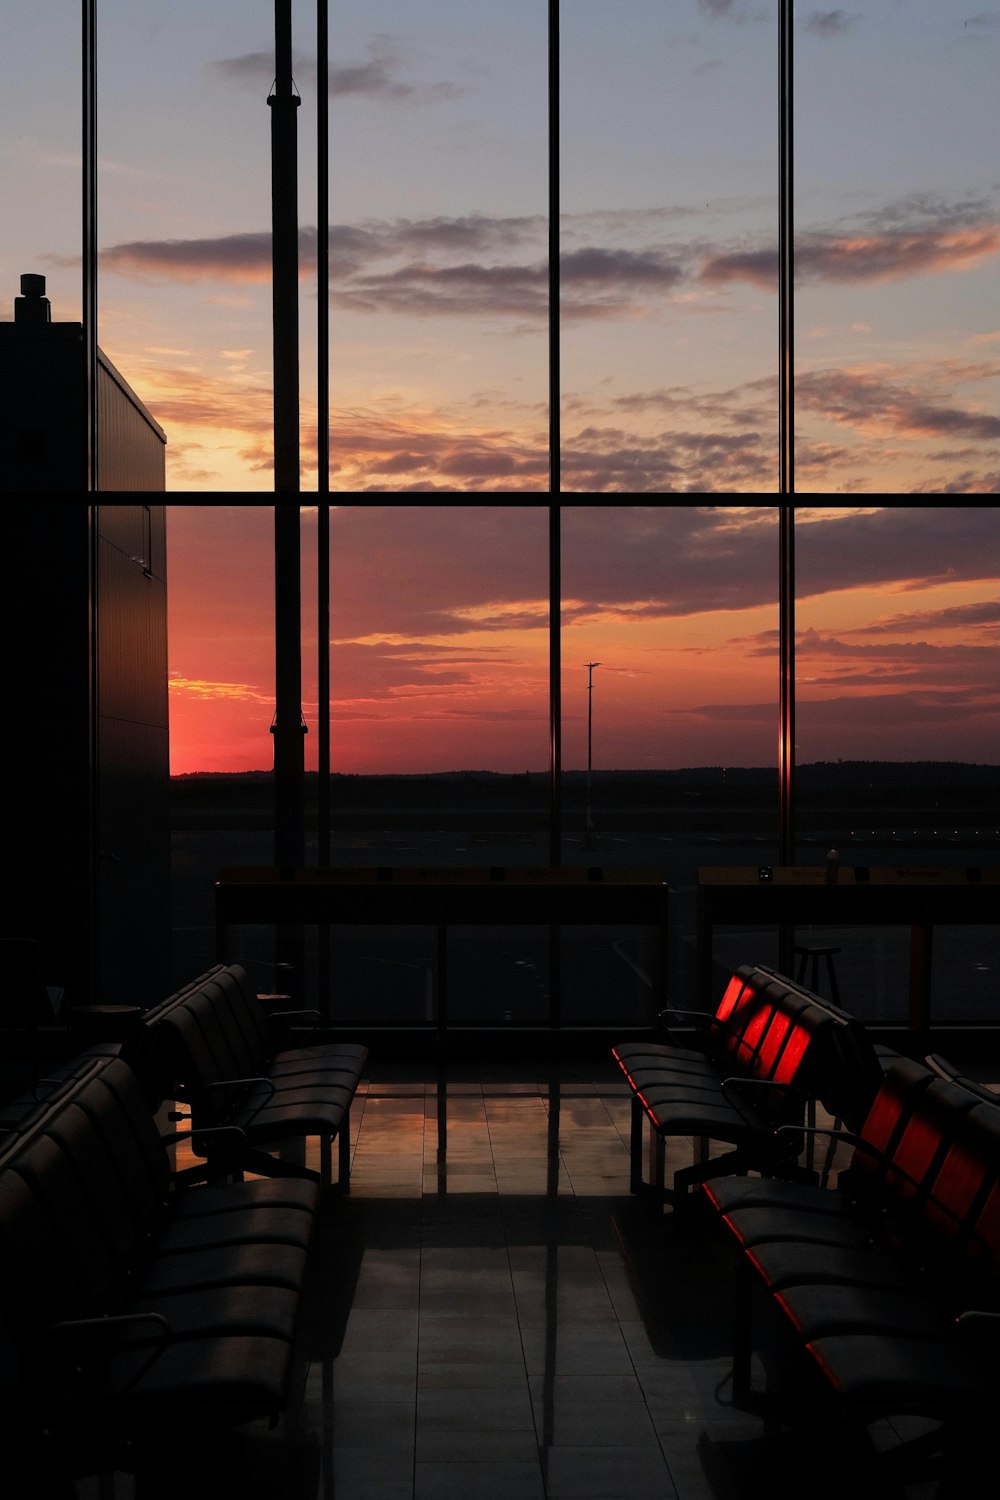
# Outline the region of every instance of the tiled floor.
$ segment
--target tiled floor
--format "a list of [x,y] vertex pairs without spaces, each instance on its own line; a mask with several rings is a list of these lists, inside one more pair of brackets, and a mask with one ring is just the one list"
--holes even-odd
[[[453,1065],[445,1078],[376,1074],[355,1103],[352,1193],[327,1198],[313,1260],[314,1275],[305,1306],[303,1399],[284,1431],[259,1442],[244,1492],[257,1500],[647,1500],[747,1500],[761,1496],[862,1494],[865,1476],[837,1462],[836,1446],[733,1407],[730,1388],[731,1262],[719,1228],[695,1215],[685,1226],[628,1192],[629,1099],[609,1065],[514,1081],[512,1070],[471,1075]],[[908,1500],[934,1491],[910,1487]]]
[[[301,1395],[278,1430],[243,1434],[222,1461],[227,1479],[209,1492],[249,1500],[744,1500],[875,1496],[927,1500],[939,1492],[927,1484],[892,1490],[847,1457],[829,1430],[809,1433],[732,1405],[730,1377],[732,1264],[720,1228],[696,1212],[683,1223],[628,1191],[629,1097],[609,1063],[519,1076],[509,1067],[471,1072],[452,1064],[445,1076],[385,1067],[364,1084],[352,1112],[353,1172],[349,1196],[329,1189],[323,1201],[303,1315]],[[120,1478],[80,1488],[81,1500],[130,1500],[148,1489]],[[772,1352],[757,1373],[772,1385],[781,1366]],[[678,1143],[679,1159],[691,1160],[691,1143]]]

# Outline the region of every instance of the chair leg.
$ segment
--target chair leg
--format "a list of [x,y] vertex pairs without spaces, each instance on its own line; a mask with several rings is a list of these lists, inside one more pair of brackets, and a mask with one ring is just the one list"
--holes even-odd
[[630,1145],[630,1193],[640,1194],[644,1186],[642,1166],[643,1141],[645,1113],[639,1099],[633,1094],[631,1106]]
[[351,1141],[350,1122],[350,1113],[348,1109],[338,1134],[339,1153],[338,1158],[338,1182],[340,1190],[343,1194],[348,1194],[350,1190]]
[[751,1369],[753,1348],[752,1337],[752,1310],[753,1290],[752,1271],[742,1256],[736,1266],[735,1277],[733,1356],[733,1399],[736,1404],[747,1404],[752,1396]]

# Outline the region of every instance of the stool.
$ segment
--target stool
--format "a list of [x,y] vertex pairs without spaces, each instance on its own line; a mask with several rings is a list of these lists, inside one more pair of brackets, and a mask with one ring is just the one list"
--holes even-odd
[[793,951],[800,959],[795,981],[800,984],[804,982],[807,962],[810,968],[809,988],[818,993],[820,959],[825,958],[831,1001],[839,1006],[839,994],[833,960],[834,956],[842,950],[839,946],[805,945],[795,945]]

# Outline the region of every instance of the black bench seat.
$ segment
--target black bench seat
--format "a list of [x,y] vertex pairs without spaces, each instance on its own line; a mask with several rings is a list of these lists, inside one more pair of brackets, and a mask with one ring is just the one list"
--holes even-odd
[[231,1140],[225,1130],[235,1128],[243,1142],[238,1169],[271,1175],[324,1176],[274,1153],[285,1142],[320,1137],[325,1158],[334,1139],[339,1141],[339,1186],[349,1190],[350,1109],[369,1056],[365,1045],[332,1039],[315,1024],[315,1014],[270,1010],[254,990],[242,965],[218,966],[144,1014],[141,1029],[125,1052],[145,1080],[154,1104],[175,1097],[190,1106],[193,1139],[200,1154],[232,1166]]
[[[769,971],[745,964],[735,971],[696,1048],[674,1038],[663,1042],[637,1041],[616,1045],[612,1052],[632,1091],[631,1188],[636,1193],[651,1187],[663,1200],[680,1205],[691,1186],[723,1172],[757,1170],[788,1176],[801,1175],[796,1160],[801,1142],[790,1128],[804,1124],[808,1104],[819,1098],[838,1117],[855,1112],[860,1076],[854,1065],[855,1036],[842,1019],[808,993]],[[711,1158],[703,1148],[701,1161],[675,1171],[671,1188],[662,1183],[662,1142],[675,1135],[730,1145],[731,1151]],[[643,1132],[648,1123],[657,1149],[656,1182],[647,1185],[642,1176]],[[865,1072],[865,1088],[871,1089],[872,1072]],[[881,1076],[873,1055],[870,1066]]]
[[257,1181],[177,1189],[169,1155],[135,1077],[121,1058],[97,1058],[18,1131],[7,1133],[0,1155],[0,1404],[10,1445],[24,1456],[31,1472],[71,1475],[130,1465],[129,1454],[162,1437],[164,1420],[183,1418],[186,1443],[196,1433],[278,1416],[288,1399],[300,1304],[318,1195],[316,1183]]
[[967,1443],[981,1440],[1000,1391],[997,1356],[1000,1351],[1000,1109],[918,1063],[901,1058],[892,1063],[835,1189],[731,1177],[706,1182],[701,1197],[715,1210],[738,1251],[734,1394],[742,1401],[751,1393],[752,1301],[761,1297],[801,1350],[808,1369],[845,1418],[865,1429],[878,1418],[920,1417],[934,1424],[923,1445],[964,1459]]

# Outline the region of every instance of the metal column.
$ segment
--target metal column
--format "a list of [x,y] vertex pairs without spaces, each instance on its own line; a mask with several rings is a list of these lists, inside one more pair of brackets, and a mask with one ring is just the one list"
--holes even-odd
[[81,89],[82,109],[82,310],[85,405],[84,457],[87,492],[96,492],[99,483],[97,401],[97,258],[97,84],[96,67],[97,33],[96,0],[82,0],[82,30],[81,45],[82,67]]
[[292,74],[291,0],[275,0],[275,81],[267,101],[271,114],[272,260],[274,450],[274,491],[298,493],[300,484],[299,417],[298,258],[297,167],[297,134],[296,111],[301,101],[295,92]]
[[793,0],[780,0],[779,7],[779,494],[790,495],[795,493],[794,460],[794,202],[793,139],[794,117],[793,74]]
[[329,69],[328,0],[317,0],[317,349],[317,493],[321,496],[329,493],[330,405],[329,398]]
[[549,491],[556,496],[561,492],[561,362],[560,339],[560,250],[559,65],[560,61],[558,0],[549,0],[548,15],[548,250],[549,440]]

